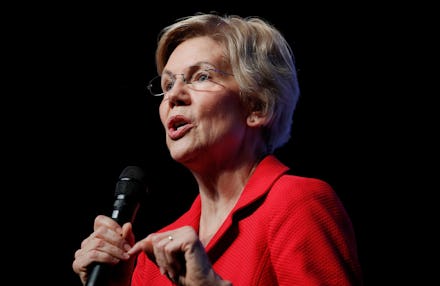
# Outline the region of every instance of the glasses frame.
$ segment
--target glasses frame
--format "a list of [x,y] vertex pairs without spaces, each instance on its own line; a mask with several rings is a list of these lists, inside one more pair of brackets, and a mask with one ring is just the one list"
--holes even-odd
[[[213,71],[220,74],[230,76],[234,76],[234,74],[229,73],[216,68],[211,65],[205,65],[205,69],[203,69],[204,65],[195,65],[185,68],[188,69],[199,67],[197,70],[198,72],[201,68],[204,71]],[[158,79],[161,79],[163,75],[158,75],[154,77],[148,82],[148,83],[146,88],[149,90],[150,94],[156,97],[165,96],[168,91],[165,93],[161,87],[162,92],[160,93],[154,93],[152,89],[153,85],[152,83]],[[170,73],[170,75],[173,80],[173,84],[171,89],[173,88],[177,80],[177,76],[180,75],[183,82],[188,85],[190,85],[194,82],[189,82],[186,78],[185,73],[173,74]],[[190,77],[191,79],[192,75],[192,73]],[[212,82],[214,81],[209,80]]]

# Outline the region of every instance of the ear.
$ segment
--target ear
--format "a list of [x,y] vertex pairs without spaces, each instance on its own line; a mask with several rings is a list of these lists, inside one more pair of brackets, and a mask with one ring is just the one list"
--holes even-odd
[[266,122],[267,117],[260,112],[258,111],[254,111],[252,112],[247,117],[247,122],[248,126],[253,127],[258,127],[263,126]]

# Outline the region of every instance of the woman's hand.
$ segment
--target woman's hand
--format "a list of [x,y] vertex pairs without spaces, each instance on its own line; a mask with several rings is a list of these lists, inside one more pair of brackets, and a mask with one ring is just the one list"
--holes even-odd
[[224,285],[232,285],[228,282],[222,280],[214,271],[205,250],[194,229],[188,226],[165,232],[150,234],[144,239],[136,243],[127,253],[131,256],[143,250],[151,260],[157,264],[162,274],[166,275],[170,280],[179,285],[193,286]]
[[[111,285],[129,285],[134,264],[134,255],[132,259],[127,252],[135,240],[131,223],[126,223],[121,227],[118,223],[108,216],[99,215],[95,218],[94,225],[94,230],[92,234],[81,242],[81,247],[75,253],[72,265],[74,272],[78,274],[84,286],[89,276],[89,272],[93,263],[103,263],[111,265],[114,267],[111,272]],[[119,263],[121,261],[127,263]]]

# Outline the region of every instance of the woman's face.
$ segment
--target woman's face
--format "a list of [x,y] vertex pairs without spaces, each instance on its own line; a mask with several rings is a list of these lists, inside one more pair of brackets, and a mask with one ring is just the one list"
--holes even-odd
[[[167,146],[173,159],[186,165],[195,167],[208,162],[212,164],[219,163],[224,160],[231,160],[242,147],[246,128],[246,116],[239,100],[239,88],[230,68],[225,62],[222,46],[208,37],[197,37],[185,41],[175,48],[162,72],[162,85],[168,91],[164,97],[159,107],[160,119],[165,129]],[[187,82],[192,80],[193,84],[184,84],[183,77]]]

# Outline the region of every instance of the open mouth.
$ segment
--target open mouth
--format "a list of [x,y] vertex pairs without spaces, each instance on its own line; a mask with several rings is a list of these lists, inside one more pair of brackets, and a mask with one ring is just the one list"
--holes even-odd
[[168,123],[168,134],[170,138],[174,140],[178,139],[182,137],[192,128],[192,124],[190,124],[190,121],[186,118],[183,116],[179,115],[177,116],[171,117]]

